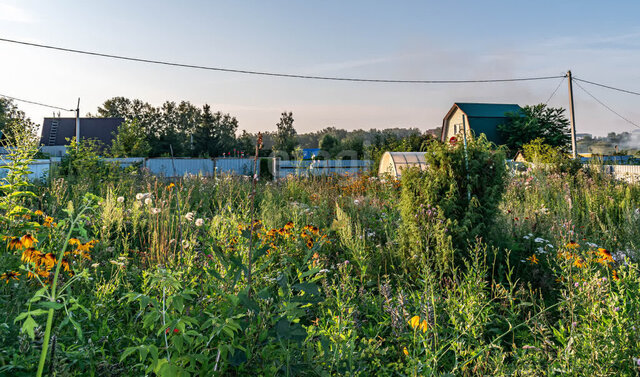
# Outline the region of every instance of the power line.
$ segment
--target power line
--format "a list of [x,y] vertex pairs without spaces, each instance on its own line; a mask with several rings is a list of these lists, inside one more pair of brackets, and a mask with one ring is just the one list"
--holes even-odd
[[549,97],[545,103],[545,105],[549,103],[549,102],[554,96],[564,81],[566,77],[566,74],[565,77],[564,75],[558,85]]
[[604,107],[622,119],[635,127],[640,129],[640,125],[639,125],[623,116],[604,103],[598,99],[577,82],[575,84],[597,102]]
[[464,80],[405,80],[383,79],[374,79],[339,77],[319,76],[293,74],[237,69],[197,65],[156,60],[95,52],[34,43],[3,38],[0,38],[0,41],[28,46],[67,52],[108,58],[146,63],[178,67],[232,73],[266,76],[333,81],[365,82],[374,83],[426,84],[454,84],[477,83],[493,83],[506,82],[529,81],[554,79],[564,77],[562,76],[550,76],[500,79]]
[[21,99],[14,97],[1,94],[0,93],[0,97],[1,97],[17,101],[36,105],[64,111],[76,111],[73,109],[67,109],[60,107],[56,106],[28,100]]
[[573,77],[574,80],[582,82],[601,87],[621,92],[640,96],[640,92],[637,92],[618,88],[607,85],[602,84],[590,81],[577,78]]

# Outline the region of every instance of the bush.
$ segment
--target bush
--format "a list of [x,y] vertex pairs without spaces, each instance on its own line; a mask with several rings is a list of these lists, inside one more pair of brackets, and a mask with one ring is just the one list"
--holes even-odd
[[448,145],[433,141],[426,150],[425,158],[429,167],[424,173],[416,169],[404,170],[402,180],[401,209],[403,224],[403,244],[413,258],[417,258],[431,265],[440,267],[452,263],[454,252],[465,249],[469,240],[473,240],[477,237],[485,237],[490,233],[505,185],[505,154],[481,136],[468,142],[467,148],[460,144]]

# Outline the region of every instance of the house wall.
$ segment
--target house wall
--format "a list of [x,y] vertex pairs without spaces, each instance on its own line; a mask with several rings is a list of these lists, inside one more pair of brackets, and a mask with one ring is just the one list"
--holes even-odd
[[[461,133],[464,113],[458,108],[456,108],[452,115],[447,119],[445,124],[446,136],[443,141],[447,142],[452,137],[456,136]],[[469,127],[469,122],[468,118],[466,123],[467,131],[467,136],[470,137],[471,135]]]

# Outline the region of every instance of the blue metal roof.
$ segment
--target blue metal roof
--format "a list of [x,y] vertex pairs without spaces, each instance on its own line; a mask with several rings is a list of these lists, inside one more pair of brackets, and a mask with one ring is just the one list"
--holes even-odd
[[500,118],[504,118],[506,113],[518,113],[522,111],[521,107],[516,104],[503,104],[481,103],[460,103],[456,102],[455,104],[469,117]]

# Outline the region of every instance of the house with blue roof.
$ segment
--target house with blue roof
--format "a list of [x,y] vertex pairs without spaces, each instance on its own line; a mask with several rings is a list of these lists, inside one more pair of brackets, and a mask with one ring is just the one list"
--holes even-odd
[[522,112],[522,108],[516,104],[471,103],[462,103],[456,102],[452,107],[444,118],[441,133],[441,142],[448,142],[454,138],[456,140],[461,139],[463,129],[466,130],[466,134],[469,139],[475,135],[485,134],[488,140],[498,145],[503,144],[502,138],[500,136],[497,129],[498,125],[505,124],[508,120],[507,114],[517,114]]

